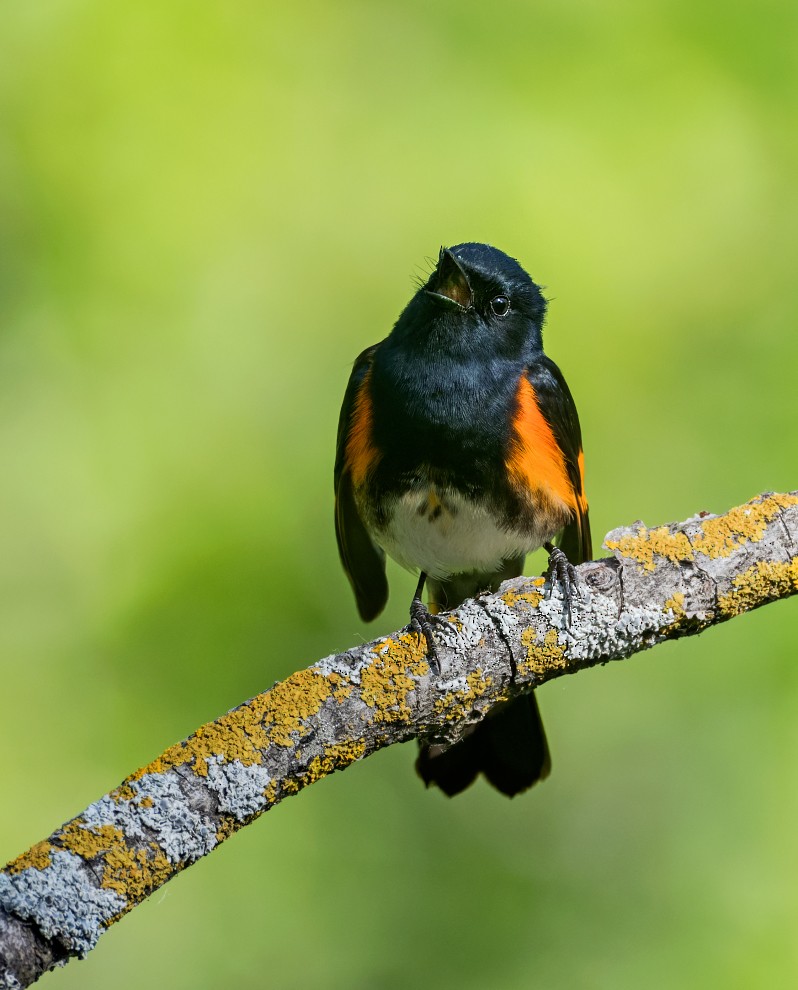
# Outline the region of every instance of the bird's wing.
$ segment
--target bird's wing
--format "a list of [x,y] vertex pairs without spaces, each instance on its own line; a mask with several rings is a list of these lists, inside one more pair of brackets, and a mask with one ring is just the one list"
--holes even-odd
[[528,368],[526,377],[531,386],[535,403],[551,431],[561,454],[569,488],[567,501],[574,512],[571,521],[565,526],[560,543],[561,548],[574,565],[593,558],[588,507],[584,484],[584,463],[580,425],[575,404],[566,382],[558,366],[548,358],[544,356]]
[[357,358],[345,393],[339,420],[334,477],[335,491],[335,527],[340,558],[355,595],[359,614],[364,621],[372,621],[383,609],[388,599],[388,588],[385,570],[385,554],[372,540],[358,510],[355,495],[355,485],[361,482],[374,462],[375,455],[371,435],[371,402],[368,390],[371,361],[377,345],[366,350]]

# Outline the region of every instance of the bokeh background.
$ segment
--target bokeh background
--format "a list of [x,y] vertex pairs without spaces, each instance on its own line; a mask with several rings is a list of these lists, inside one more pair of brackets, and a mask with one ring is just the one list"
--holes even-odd
[[[391,607],[372,627],[361,626],[337,559],[331,518],[333,449],[339,404],[354,355],[387,332],[440,244],[487,239],[521,260],[552,298],[545,346],[565,371],[583,418],[594,534],[641,518],[651,525],[732,506],[763,490],[796,488],[798,6],[787,2],[585,0],[295,3],[63,0],[6,0],[0,13],[0,859],[11,858],[200,724],[315,659],[403,624],[414,578],[393,569]],[[44,978],[52,988],[140,987],[513,988],[791,987],[798,981],[798,671],[795,664],[796,603],[780,603],[697,638],[546,686],[540,693],[555,766],[546,785],[510,803],[481,784],[453,802],[423,789],[412,771],[413,747],[395,747],[288,800],[116,925],[87,960]]]

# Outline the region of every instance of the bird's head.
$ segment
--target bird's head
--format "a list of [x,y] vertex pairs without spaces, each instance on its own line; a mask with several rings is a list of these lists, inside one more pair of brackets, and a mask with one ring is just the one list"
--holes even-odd
[[429,345],[450,354],[464,354],[479,357],[483,347],[487,356],[498,355],[511,358],[525,358],[542,350],[541,330],[547,306],[541,291],[515,259],[488,245],[476,243],[465,243],[441,249],[436,267],[401,316],[393,334],[422,347]]

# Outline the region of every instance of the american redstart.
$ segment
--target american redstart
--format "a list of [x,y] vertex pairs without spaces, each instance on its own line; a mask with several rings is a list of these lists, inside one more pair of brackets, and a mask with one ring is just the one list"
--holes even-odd
[[[355,361],[340,413],[335,470],[335,521],[339,551],[363,621],[374,620],[388,601],[385,555],[421,575],[411,607],[411,626],[427,637],[432,663],[435,659],[430,613],[452,608],[522,572],[526,554],[545,546],[553,573],[565,584],[566,601],[575,589],[574,565],[592,557],[579,420],[572,396],[559,368],[542,351],[542,328],[547,306],[540,289],[515,259],[486,244],[466,243],[441,249],[435,270],[410,300],[387,338],[365,350]],[[530,692],[498,706],[451,747],[422,744],[417,767],[422,778],[452,796],[467,787],[480,771],[503,793],[512,796],[547,776],[551,763],[535,696]],[[429,592],[429,613],[420,600],[425,581]]]

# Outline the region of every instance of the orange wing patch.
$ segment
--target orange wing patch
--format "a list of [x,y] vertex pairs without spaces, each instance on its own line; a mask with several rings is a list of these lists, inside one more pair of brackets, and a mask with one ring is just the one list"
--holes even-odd
[[581,449],[578,456],[578,465],[580,480],[580,490],[577,494],[580,510],[583,515],[588,512],[588,504],[585,492],[585,481],[584,458],[584,454]]
[[[564,456],[549,424],[539,408],[533,386],[526,377],[521,377],[517,393],[517,409],[514,421],[515,442],[507,463],[509,474],[523,491],[543,494],[551,502],[566,506],[571,510],[577,510],[577,497],[569,478]],[[580,509],[585,498],[580,491],[579,498]],[[580,473],[583,469],[583,459],[580,453]]]
[[373,443],[373,410],[369,387],[371,372],[370,368],[364,376],[358,388],[354,401],[346,443],[345,463],[351,475],[353,486],[359,487],[378,462],[380,455]]

